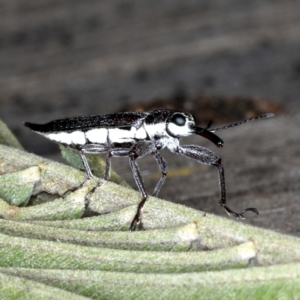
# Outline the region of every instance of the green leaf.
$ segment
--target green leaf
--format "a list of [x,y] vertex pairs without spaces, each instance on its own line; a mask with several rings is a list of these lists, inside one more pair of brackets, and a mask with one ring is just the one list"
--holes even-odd
[[[124,186],[120,179],[113,179],[118,183],[108,182],[87,198],[88,194],[101,178],[87,182],[83,187],[76,189],[86,178],[85,173],[71,167],[27,153],[15,147],[0,145],[0,206],[0,264],[0,291],[2,299],[256,299],[300,299],[300,239],[298,238],[251,226],[237,221],[208,214],[150,196],[145,206],[141,231],[129,232],[128,228],[141,199],[140,193]],[[80,168],[78,157],[67,150],[63,150],[69,161],[74,160],[73,164]],[[46,196],[48,203],[31,202],[31,198]],[[93,168],[101,169],[99,175],[105,170],[103,162],[97,161]],[[86,217],[87,212],[91,213],[93,217]],[[22,205],[27,207],[18,207],[14,205]]]
[[3,123],[0,119],[0,144],[9,146],[14,147],[19,149],[23,149],[23,148],[19,142],[13,134],[8,128],[5,123]]

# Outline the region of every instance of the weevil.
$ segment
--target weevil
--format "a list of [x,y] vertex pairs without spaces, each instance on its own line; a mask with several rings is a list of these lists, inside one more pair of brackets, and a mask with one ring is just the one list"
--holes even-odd
[[111,162],[111,157],[128,157],[133,176],[142,197],[129,229],[134,230],[141,224],[142,210],[148,198],[148,193],[144,185],[136,160],[148,154],[152,154],[157,163],[160,170],[161,176],[154,189],[153,196],[157,196],[166,178],[168,171],[167,163],[160,153],[163,148],[167,148],[172,152],[185,156],[200,163],[214,166],[218,169],[221,197],[219,204],[228,215],[243,219],[245,212],[251,211],[258,214],[258,210],[254,208],[246,208],[237,214],[226,205],[226,193],[224,171],[221,158],[209,149],[196,145],[180,145],[180,139],[193,134],[199,135],[213,142],[218,147],[223,147],[224,143],[214,132],[244,124],[250,121],[275,116],[271,112],[219,128],[210,129],[212,121],[205,127],[196,126],[194,118],[190,113],[166,109],[158,109],[150,112],[126,112],[101,115],[74,117],[56,120],[45,124],[33,124],[26,121],[25,125],[35,132],[44,136],[52,141],[78,151],[88,178],[78,187],[81,187],[94,177],[87,161],[85,154],[97,154],[106,153],[106,168],[104,177],[92,191],[101,185],[110,178]]

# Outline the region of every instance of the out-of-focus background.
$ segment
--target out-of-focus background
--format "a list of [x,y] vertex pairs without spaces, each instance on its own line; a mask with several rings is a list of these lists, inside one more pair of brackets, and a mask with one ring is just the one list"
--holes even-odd
[[[291,0],[253,1],[221,0],[199,1],[148,1],[144,0],[100,1],[86,0],[35,1],[1,0],[0,5],[0,117],[13,131],[28,151],[59,160],[58,147],[24,128],[23,121],[41,123],[68,116],[98,114],[140,109],[150,110],[159,107],[179,108],[194,113],[200,125],[205,126],[211,118],[217,125],[232,122],[264,112],[276,112],[276,118],[256,122],[219,133],[225,141],[225,149],[216,149],[214,145],[198,137],[184,139],[182,143],[192,143],[207,146],[223,158],[228,189],[228,205],[237,211],[252,205],[260,210],[260,216],[254,216],[249,212],[246,222],[289,233],[299,235],[300,219],[299,197],[300,187],[300,130],[300,2]],[[213,167],[203,166],[192,161],[163,151],[169,164],[170,174],[161,192],[160,197],[210,212],[226,216],[217,203],[219,196],[217,172]],[[152,190],[160,175],[152,157],[146,157],[140,160],[141,170],[147,186]],[[126,158],[115,158],[114,168],[135,188]]]

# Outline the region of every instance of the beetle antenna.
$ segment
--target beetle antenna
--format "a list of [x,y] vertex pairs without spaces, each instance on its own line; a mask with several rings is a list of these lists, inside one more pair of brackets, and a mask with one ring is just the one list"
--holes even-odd
[[212,119],[211,121],[210,119],[207,125],[204,129],[209,130],[209,129],[213,123]]
[[249,122],[254,120],[258,120],[264,118],[269,118],[275,116],[273,113],[267,113],[259,116],[254,117],[247,119],[244,120],[236,123],[224,126],[224,127],[212,129],[208,129],[210,127],[211,123],[210,121],[208,125],[207,127],[207,130],[209,130],[211,132],[217,132],[226,129],[241,125],[242,125]]

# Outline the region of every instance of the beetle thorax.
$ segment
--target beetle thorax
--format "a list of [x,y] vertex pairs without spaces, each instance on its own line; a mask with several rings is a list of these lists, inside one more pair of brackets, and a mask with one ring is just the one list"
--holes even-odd
[[151,124],[144,124],[145,131],[146,131],[149,138],[157,144],[158,148],[165,148],[168,143],[170,139],[174,139],[167,133],[166,128],[166,122],[159,122],[161,123]]

